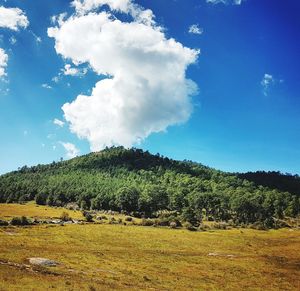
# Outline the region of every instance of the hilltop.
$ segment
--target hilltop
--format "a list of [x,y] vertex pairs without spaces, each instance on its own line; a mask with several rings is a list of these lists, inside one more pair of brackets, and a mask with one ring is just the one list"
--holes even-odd
[[[63,206],[71,202],[76,202],[82,209],[111,210],[119,211],[147,217],[157,216],[159,212],[166,210],[181,219],[198,226],[202,219],[221,221],[226,221],[230,220],[237,224],[261,223],[266,227],[273,227],[277,220],[289,216],[294,217],[298,215],[300,211],[299,190],[288,192],[290,188],[277,187],[275,182],[271,184],[259,182],[248,174],[242,175],[222,172],[191,161],[177,161],[158,155],[153,155],[148,152],[137,149],[126,149],[122,147],[112,147],[99,152],[95,152],[66,161],[56,162],[46,165],[39,165],[32,167],[23,167],[19,170],[0,176],[0,202],[24,202],[34,200],[39,204],[54,206]],[[280,182],[291,178],[282,176]],[[299,183],[299,177],[294,177],[295,180]]]

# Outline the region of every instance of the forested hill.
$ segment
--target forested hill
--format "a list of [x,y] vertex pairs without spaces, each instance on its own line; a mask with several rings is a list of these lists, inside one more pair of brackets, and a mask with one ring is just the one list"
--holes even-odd
[[255,172],[249,172],[237,175],[242,179],[246,179],[253,182],[258,185],[262,185],[268,187],[272,189],[277,189],[281,191],[285,191],[289,192],[298,196],[300,196],[300,179],[299,175],[285,174],[283,174],[279,172],[272,171],[268,172],[262,171],[259,171]]
[[31,167],[24,166],[20,170],[0,176],[0,202],[22,202],[35,199],[37,203],[60,206],[70,202],[76,202],[84,209],[94,209],[113,210],[138,213],[147,216],[155,216],[160,210],[166,210],[176,213],[185,220],[195,225],[200,223],[203,217],[215,220],[232,220],[238,223],[253,223],[259,221],[271,227],[276,218],[298,215],[300,208],[299,195],[257,185],[253,182],[240,178],[236,175],[222,172],[190,161],[175,161],[158,155],[153,155],[138,149],[125,149],[121,147],[114,147],[66,161]]

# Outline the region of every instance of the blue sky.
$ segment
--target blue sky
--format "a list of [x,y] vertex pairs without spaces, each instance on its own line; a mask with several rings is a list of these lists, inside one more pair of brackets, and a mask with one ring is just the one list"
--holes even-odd
[[[20,8],[27,19],[28,25],[20,22],[16,31],[1,21],[7,14],[0,15],[0,47],[8,57],[0,83],[0,174],[16,169],[20,166],[46,163],[99,149],[105,144],[109,145],[113,142],[140,147],[154,153],[158,152],[175,159],[190,159],[221,170],[230,171],[276,170],[300,174],[300,30],[300,2],[296,0],[273,0],[217,1],[208,4],[205,0],[167,0],[135,1],[141,11],[152,11],[155,18],[144,17],[142,21],[151,21],[149,33],[138,39],[129,35],[127,47],[133,48],[131,42],[152,45],[158,36],[155,30],[160,26],[163,48],[150,55],[148,60],[127,53],[126,58],[114,43],[106,43],[112,53],[104,57],[99,55],[104,50],[95,43],[95,50],[81,51],[81,43],[87,40],[80,38],[81,27],[76,26],[75,20],[89,15],[90,10],[76,11],[69,0],[0,0],[0,6],[7,8]],[[135,85],[125,87],[116,92],[105,91],[102,80],[107,78],[116,83],[110,87],[113,91],[120,87],[114,77],[122,71],[121,79],[142,85],[141,92],[130,99],[127,95]],[[168,66],[152,67],[157,55],[166,57],[160,62],[175,68],[184,59],[184,63],[174,74],[182,77],[177,85],[172,78],[172,70],[168,71]],[[110,111],[114,111],[114,101],[108,106],[102,98],[114,98],[121,92],[126,95],[117,98],[125,106],[116,113],[120,120],[113,119]],[[119,10],[110,12],[123,24],[140,20]],[[166,41],[172,38],[183,47],[167,53],[162,52],[170,44]],[[72,27],[79,35],[65,33],[63,29],[71,17],[75,19]],[[187,78],[199,86],[190,93],[183,93],[190,88],[186,83]],[[50,17],[67,12],[62,25]],[[146,83],[141,81],[137,73],[131,74],[135,66],[139,66]],[[92,11],[95,15],[109,10],[108,5]],[[56,27],[58,31],[49,34],[48,27]],[[90,55],[77,66],[76,59],[83,60],[86,54]],[[161,78],[151,77],[149,72],[155,72]],[[110,37],[118,41],[112,28]],[[71,104],[68,108],[62,109],[65,103]],[[142,86],[152,82],[154,87]],[[92,91],[97,83],[100,89]],[[102,66],[106,57],[109,63]],[[80,102],[77,95],[84,95]],[[93,111],[93,104],[100,105]],[[67,46],[72,41],[72,50]],[[94,98],[92,103],[87,96]]]

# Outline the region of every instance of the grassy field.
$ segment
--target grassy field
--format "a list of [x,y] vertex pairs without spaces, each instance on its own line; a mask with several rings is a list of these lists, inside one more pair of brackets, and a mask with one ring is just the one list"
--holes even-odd
[[83,219],[83,215],[82,215],[81,211],[77,211],[65,209],[66,208],[56,207],[57,208],[44,206],[36,205],[33,201],[25,204],[0,204],[0,219],[9,220],[13,217],[24,216],[32,218],[39,218],[43,219],[50,218],[59,218],[63,212],[67,212],[73,219]]
[[[65,226],[43,225],[28,227],[10,227],[0,228],[0,290],[110,290],[114,289],[129,290],[292,290],[300,290],[300,231],[288,229],[265,231],[242,229],[202,232],[192,232],[182,229],[177,230],[162,228],[100,224],[87,224],[85,225],[69,225]],[[62,210],[30,205],[24,208],[24,214],[18,205],[9,205],[12,216],[34,213],[36,217],[43,217],[44,212],[54,213],[58,218]],[[42,257],[55,260],[61,263],[58,267],[27,267],[29,257]],[[0,217],[9,216],[8,210],[3,210],[8,205],[0,205]]]

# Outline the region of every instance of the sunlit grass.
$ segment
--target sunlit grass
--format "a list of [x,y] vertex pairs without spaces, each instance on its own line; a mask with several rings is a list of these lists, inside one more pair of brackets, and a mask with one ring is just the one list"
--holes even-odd
[[72,218],[77,219],[83,219],[81,211],[70,210],[60,207],[55,207],[57,208],[52,207],[37,205],[33,202],[30,202],[25,204],[0,204],[0,219],[9,220],[13,217],[25,216],[32,218],[59,218],[63,212],[67,212]]
[[[0,241],[1,247],[0,262],[12,262],[22,264],[27,264],[27,257],[44,257],[60,262],[60,267],[39,269],[35,272],[28,270],[23,270],[0,263],[0,290],[47,290],[53,288],[57,290],[109,290],[113,289],[144,290],[288,290],[299,290],[300,266],[300,230],[281,230],[261,231],[245,229],[238,229],[222,231],[192,232],[183,229],[173,230],[166,228],[162,228],[101,224],[87,224],[83,225],[52,226],[44,225],[29,227],[0,228]],[[17,206],[12,207],[12,215],[24,215]],[[34,209],[39,209],[41,216],[43,207],[37,207],[29,204],[28,208],[35,213]],[[44,211],[53,211],[58,218],[62,209],[49,209]]]

